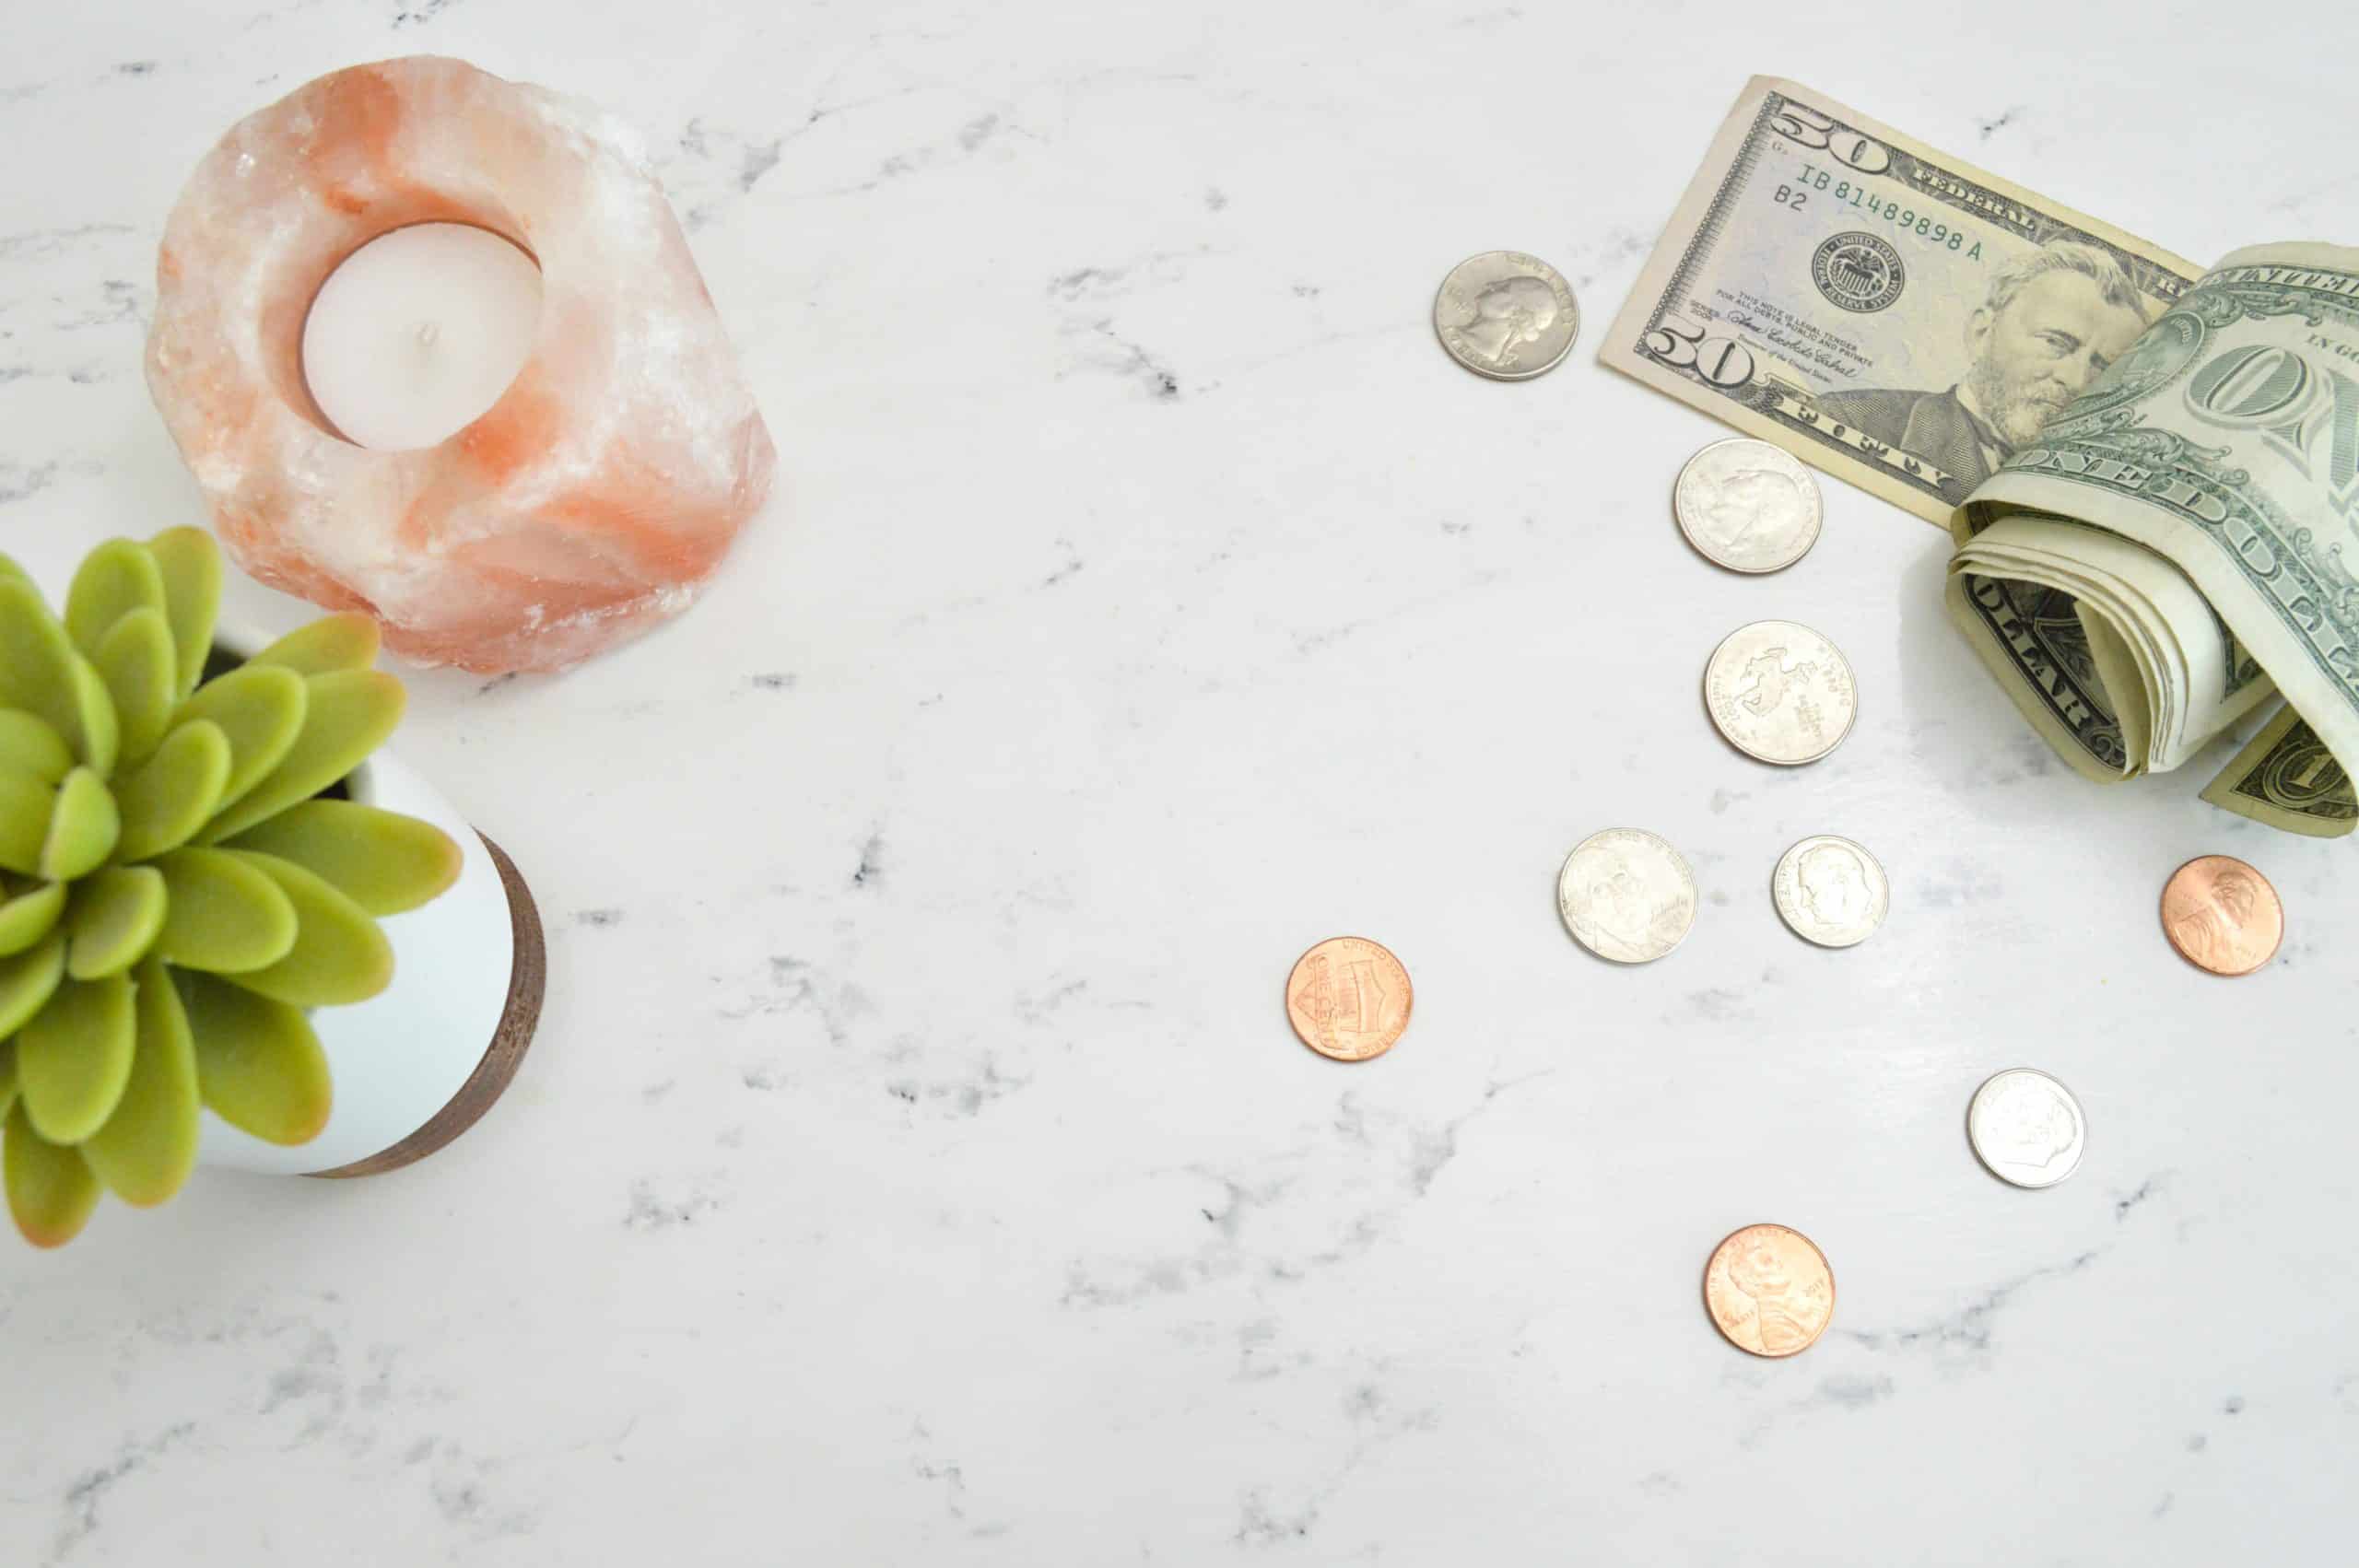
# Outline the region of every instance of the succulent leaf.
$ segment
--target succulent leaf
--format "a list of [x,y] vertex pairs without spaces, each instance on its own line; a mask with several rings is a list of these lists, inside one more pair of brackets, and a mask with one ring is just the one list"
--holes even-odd
[[148,541],[147,547],[160,572],[164,591],[166,614],[173,634],[179,695],[184,697],[198,685],[213,641],[222,578],[220,551],[209,534],[201,530],[184,527],[164,531]]
[[297,919],[297,939],[286,956],[272,965],[231,976],[237,984],[265,996],[302,1008],[351,1004],[380,994],[393,978],[393,956],[390,944],[374,920],[361,907],[319,876],[298,864],[265,854],[228,850],[273,879],[293,905]]
[[120,619],[138,610],[154,609],[160,617],[167,604],[163,576],[147,546],[128,538],[115,538],[100,544],[85,556],[69,587],[64,621],[70,638],[84,654],[95,658],[100,646]]
[[256,850],[291,861],[319,875],[372,917],[403,913],[429,902],[455,883],[464,864],[461,847],[439,828],[417,818],[348,801],[316,799],[299,802],[238,836],[222,848]]
[[121,816],[113,796],[96,772],[85,766],[69,772],[56,791],[53,813],[41,853],[39,875],[49,881],[70,882],[98,868],[114,850],[120,838]]
[[151,866],[112,866],[100,871],[75,886],[73,908],[67,919],[68,974],[75,979],[90,980],[126,971],[148,953],[164,926],[169,900],[162,873]]
[[37,777],[0,765],[0,869],[29,876],[38,876],[41,851],[47,840],[50,818],[53,815],[56,790]]
[[233,765],[232,745],[218,727],[208,720],[197,720],[178,724],[144,765],[117,783],[114,792],[123,823],[117,853],[125,861],[144,860],[181,846],[192,838],[217,809]]
[[161,1203],[179,1190],[194,1165],[200,1136],[200,1094],[193,1036],[177,990],[161,961],[150,960],[137,972],[135,1002],[136,1047],[131,1076],[112,1117],[80,1147],[84,1158],[99,1179],[124,1201],[142,1207]]
[[30,578],[14,559],[4,553],[0,553],[0,582],[14,581],[30,584]]
[[100,1195],[100,1185],[76,1149],[53,1144],[39,1137],[20,1102],[8,1115],[0,1159],[9,1210],[19,1231],[34,1246],[55,1247],[68,1242],[83,1229]]
[[59,693],[66,680],[73,651],[72,643],[32,584],[23,577],[0,575],[0,705],[33,711],[63,732],[70,727],[70,718],[59,705]]
[[332,1090],[325,1057],[303,1011],[199,972],[179,976],[194,1047],[203,1103],[229,1123],[267,1141],[288,1146],[306,1142],[325,1126],[332,1107]]
[[93,664],[76,653],[71,666],[71,682],[76,727],[73,741],[76,755],[102,779],[111,778],[119,756],[119,723],[110,693]]
[[130,1075],[135,1043],[135,987],[127,975],[118,974],[95,982],[65,981],[48,1003],[16,1036],[22,1104],[41,1137],[54,1143],[77,1144],[98,1130],[114,1110]]
[[81,662],[65,632],[28,581],[0,578],[0,706],[29,710],[46,721],[85,763],[96,761],[86,732],[85,697],[75,671]]
[[54,883],[40,884],[0,900],[0,957],[14,955],[33,947],[56,926],[66,899],[66,884]]
[[353,611],[325,616],[286,635],[249,660],[249,663],[288,668],[305,676],[367,668],[373,664],[379,651],[382,634],[376,619]]
[[15,1034],[43,1009],[64,978],[66,942],[63,931],[53,931],[39,946],[0,960],[0,1040]]
[[239,857],[216,849],[184,847],[159,857],[154,863],[164,877],[170,904],[155,951],[167,962],[184,968],[226,973],[261,969],[287,956],[298,936],[295,907],[275,879]]
[[0,1040],[0,1121],[5,1121],[18,1094],[18,1082],[15,1062],[15,1047],[12,1040]]
[[182,704],[176,717],[182,722],[201,719],[217,726],[231,744],[232,766],[221,791],[221,807],[230,806],[273,772],[288,755],[305,730],[308,697],[304,678],[287,669],[247,663],[204,685]]
[[105,635],[92,655],[93,665],[109,696],[119,724],[118,764],[135,763],[146,757],[164,735],[178,701],[175,658],[168,625],[160,609],[141,609],[122,616]]
[[31,774],[53,785],[75,765],[72,752],[52,726],[36,714],[21,708],[0,708],[0,766]]
[[301,735],[271,774],[241,797],[238,797],[205,828],[203,837],[209,843],[230,837],[343,779],[374,750],[398,724],[406,698],[399,680],[376,670],[352,670],[313,675],[303,682],[309,692]]

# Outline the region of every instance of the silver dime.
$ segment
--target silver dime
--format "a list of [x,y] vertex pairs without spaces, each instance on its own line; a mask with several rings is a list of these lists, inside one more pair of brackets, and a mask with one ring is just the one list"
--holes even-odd
[[1461,366],[1492,379],[1517,380],[1535,377],[1554,368],[1570,351],[1579,331],[1579,309],[1571,287],[1557,271],[1534,256],[1509,251],[1494,251],[1471,257],[1451,270],[1442,284],[1434,306],[1434,325],[1443,345]]
[[1838,836],[1813,836],[1794,844],[1779,860],[1773,874],[1773,897],[1779,915],[1796,934],[1819,945],[1833,948],[1848,947],[1862,941],[1881,924],[1888,909],[1889,891],[1886,875],[1877,860],[1861,845]]
[[1684,860],[1669,843],[1649,831],[1614,828],[1588,837],[1572,850],[1559,873],[1559,910],[1570,933],[1588,950],[1610,961],[1631,964],[1655,961],[1672,951],[1690,930],[1696,905],[1696,884]]
[[1724,639],[1708,660],[1704,684],[1708,714],[1718,730],[1735,748],[1761,761],[1788,766],[1813,762],[1831,753],[1848,734],[1857,715],[1857,691],[1850,666],[1832,643],[1813,630],[1788,621],[1760,621],[1743,626]]
[[2042,1071],[2020,1068],[2001,1071],[1985,1082],[1971,1099],[1967,1114],[1968,1135],[1978,1158],[1999,1178],[2018,1187],[2036,1188],[2054,1186],[2071,1175],[2082,1158],[2085,1141],[2085,1123],[2079,1103],[2063,1084]]
[[1674,486],[1674,515],[1684,534],[1698,552],[1720,566],[1745,574],[1769,573],[1790,567],[1811,549],[1820,534],[1823,515],[1820,494],[1809,470],[1790,453],[1764,440],[1735,437],[1707,445],[1685,463]]

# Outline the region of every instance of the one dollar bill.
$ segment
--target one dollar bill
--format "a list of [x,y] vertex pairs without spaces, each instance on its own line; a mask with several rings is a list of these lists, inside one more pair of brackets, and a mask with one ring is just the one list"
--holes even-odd
[[[2201,269],[2152,244],[1931,148],[1804,87],[1767,76],[1747,83],[1605,340],[1602,361],[1937,523],[1945,523],[1969,493],[2181,297]],[[2075,298],[2027,322],[2006,310],[2045,254],[2085,252],[2127,281],[2126,304],[2088,310]]]
[[2317,837],[2341,837],[2359,825],[2359,794],[2354,794],[2352,777],[2290,703],[2271,720],[2202,792],[2204,801],[2279,828]]

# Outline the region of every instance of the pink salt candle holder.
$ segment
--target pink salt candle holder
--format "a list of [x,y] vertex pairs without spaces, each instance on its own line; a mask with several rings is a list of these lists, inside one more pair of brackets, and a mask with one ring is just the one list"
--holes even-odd
[[[198,166],[170,217],[158,260],[158,299],[147,351],[149,389],[236,561],[261,580],[331,608],[363,610],[380,618],[390,648],[413,660],[489,673],[564,668],[684,610],[769,490],[776,453],[670,205],[628,126],[594,107],[444,58],[418,56],[350,68],[316,79],[235,125]],[[322,410],[304,372],[305,322],[323,284],[352,253],[393,230],[428,223],[468,224],[512,240],[540,269],[541,313],[522,369],[487,410],[437,445],[376,451],[346,439]]]

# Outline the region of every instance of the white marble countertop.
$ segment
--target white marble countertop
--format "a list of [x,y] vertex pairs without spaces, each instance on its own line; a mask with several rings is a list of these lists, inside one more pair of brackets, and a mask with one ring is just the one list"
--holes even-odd
[[[780,486],[698,609],[653,638],[556,680],[418,676],[399,747],[522,862],[549,925],[549,1008],[525,1070],[487,1123],[423,1166],[360,1184],[204,1175],[161,1212],[111,1206],[63,1254],[0,1246],[0,1563],[18,1564],[1602,1562],[2346,1562],[2359,1413],[2350,1107],[2359,1097],[2351,849],[2265,834],[2193,798],[2209,767],[2109,792],[2068,778],[1969,657],[1940,613],[1937,531],[1831,480],[1816,553],[1774,579],[1717,573],[1680,544],[1666,502],[1677,465],[1720,427],[1593,363],[1601,333],[1746,74],[1776,70],[2199,260],[2256,240],[2359,237],[2347,89],[2359,22],[2320,6],[2229,37],[2217,8],[1982,5],[1966,37],[1953,8],[948,5],[737,6],[459,0],[264,6],[15,6],[0,108],[0,543],[53,585],[90,542],[194,519],[197,505],[138,375],[159,226],[191,164],[230,121],[322,70],[426,50],[610,102],[643,127],[780,445]],[[1827,630],[1858,667],[1864,714],[1833,759],[1792,773],[1748,764],[1709,731],[1696,685],[1719,635],[1769,614]],[[1566,848],[1612,825],[1650,826],[1685,849],[1704,892],[1695,933],[1667,962],[1625,971],[1579,951],[1552,908]],[[1588,315],[1573,360],[1530,384],[1485,383],[1443,357],[1426,310],[1451,263],[1502,244],[1554,259]],[[1712,1244],[1757,1218],[1814,1236],[1841,1281],[1836,1326],[1806,1356],[1765,1363],[1720,1341],[1697,1293]],[[1384,940],[1415,976],[1415,1022],[1388,1059],[1339,1067],[1293,1041],[1278,997],[1297,952],[1343,930]],[[2208,850],[2252,859],[2285,895],[2291,935],[2270,971],[2223,983],[2175,958],[2154,913],[2168,871]],[[2020,1062],[2072,1084],[2093,1129],[2081,1172],[2043,1194],[2001,1187],[1966,1147],[1964,1105],[1987,1072]],[[1821,953],[1783,930],[1766,895],[1777,854],[1820,830],[1864,840],[1894,874],[1893,917],[1862,948]],[[237,608],[282,626],[301,609],[241,582]]]

